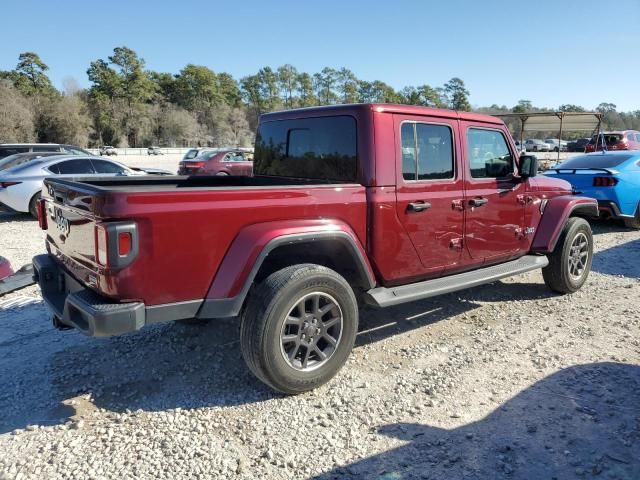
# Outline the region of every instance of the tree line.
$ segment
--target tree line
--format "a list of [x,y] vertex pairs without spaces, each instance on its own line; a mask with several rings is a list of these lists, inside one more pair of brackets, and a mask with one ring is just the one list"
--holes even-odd
[[[369,81],[360,79],[349,69],[325,67],[317,73],[300,72],[290,63],[276,68],[264,67],[254,74],[237,79],[225,72],[217,73],[205,66],[189,64],[176,74],[152,71],[146,68],[144,60],[134,51],[126,47],[118,47],[105,59],[97,59],[89,64],[87,71],[89,88],[80,88],[74,79],[65,79],[62,92],[55,88],[47,75],[48,67],[36,52],[21,53],[14,70],[0,71],[0,143],[33,141],[75,144],[81,146],[111,145],[124,147],[163,146],[249,146],[252,142],[259,114],[274,110],[345,103],[399,103],[471,111],[468,91],[462,79],[455,77],[441,86],[422,85],[405,87],[397,90],[380,80]],[[616,105],[603,103],[598,106],[605,114],[606,126],[613,128],[640,128],[640,111],[627,113],[616,111]],[[526,99],[511,107],[494,105],[475,109],[480,112],[493,113],[546,111],[535,107]],[[571,111],[585,110],[580,106],[564,105],[559,108]]]

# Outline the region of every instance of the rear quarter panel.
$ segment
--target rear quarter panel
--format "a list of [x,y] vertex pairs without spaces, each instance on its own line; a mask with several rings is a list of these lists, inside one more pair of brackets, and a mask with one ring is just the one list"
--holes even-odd
[[323,185],[319,186],[254,188],[244,187],[223,190],[195,189],[180,191],[113,193],[104,196],[96,207],[100,218],[106,220],[128,219],[136,221],[139,230],[140,252],[138,257],[128,268],[115,272],[100,270],[98,277],[99,291],[122,300],[142,300],[148,305],[170,303],[204,298],[230,245],[243,227],[260,223],[315,219],[334,219],[350,226],[360,242],[364,245],[366,238],[366,203],[365,188],[359,185]]

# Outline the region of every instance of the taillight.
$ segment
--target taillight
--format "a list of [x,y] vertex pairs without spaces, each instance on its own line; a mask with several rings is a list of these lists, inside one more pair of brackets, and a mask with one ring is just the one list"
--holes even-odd
[[108,233],[106,228],[102,225],[96,225],[95,230],[96,254],[96,259],[99,264],[103,266],[108,266]]
[[128,256],[131,252],[132,246],[132,237],[130,232],[119,232],[118,235],[118,253],[119,257],[124,257]]
[[593,180],[593,186],[615,186],[618,182],[617,178],[611,177],[594,177]]
[[201,161],[197,162],[191,162],[185,163],[185,167],[189,168],[198,169],[203,168],[207,162]]
[[0,188],[6,188],[12,186],[17,185],[23,182],[0,182]]
[[46,207],[45,199],[39,199],[36,204],[37,210],[38,220],[39,226],[42,230],[46,230],[48,227]]
[[138,253],[138,240],[137,227],[134,222],[106,222],[95,225],[95,250],[96,260],[99,265],[112,269],[122,268],[130,264],[136,257]]

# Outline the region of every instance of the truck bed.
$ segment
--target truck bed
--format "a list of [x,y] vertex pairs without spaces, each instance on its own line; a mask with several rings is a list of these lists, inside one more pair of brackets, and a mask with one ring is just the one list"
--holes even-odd
[[[281,223],[323,219],[327,221],[337,220],[351,225],[362,244],[366,244],[366,195],[364,186],[357,184],[335,184],[277,177],[152,177],[45,179],[43,193],[45,213],[47,218],[46,233],[47,248],[75,279],[102,295],[122,301],[143,301],[147,306],[196,300],[205,298],[214,277],[231,244],[243,228],[263,222]],[[131,264],[119,270],[103,266],[97,260],[96,226],[113,222],[135,222],[139,246],[137,256]]]

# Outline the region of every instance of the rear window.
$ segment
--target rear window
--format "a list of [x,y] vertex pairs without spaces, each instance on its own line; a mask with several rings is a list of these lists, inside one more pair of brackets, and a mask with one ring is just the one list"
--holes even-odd
[[254,171],[256,175],[276,176],[347,182],[354,182],[357,177],[357,139],[355,118],[348,116],[329,116],[324,117],[262,122],[257,133],[254,157]]
[[605,154],[598,154],[594,155],[583,155],[570,158],[560,164],[556,168],[562,169],[587,168],[613,168],[621,164],[631,158],[633,155]]
[[24,153],[29,151],[29,147],[0,147],[0,158],[3,158],[7,156],[12,155],[19,153]]
[[184,158],[187,159],[191,159],[195,158],[198,154],[198,150],[197,149],[194,149],[190,150],[186,153]]
[[[621,142],[623,138],[621,134],[607,134],[600,136],[598,139],[598,144],[602,143],[603,138],[607,145],[614,144]],[[596,142],[596,137],[598,136],[594,136],[590,139],[589,143],[591,144],[595,144]]]

